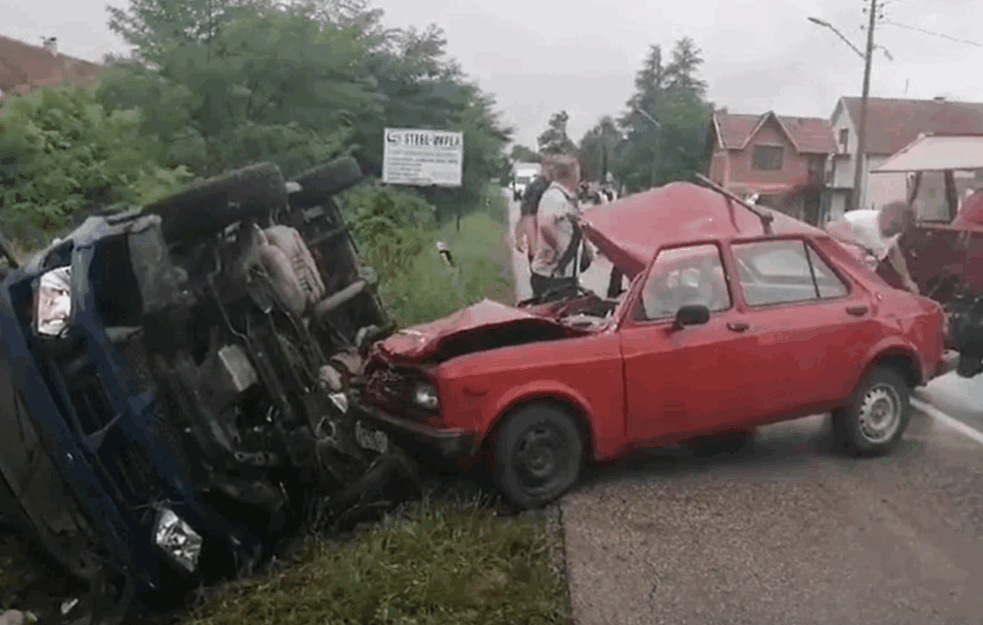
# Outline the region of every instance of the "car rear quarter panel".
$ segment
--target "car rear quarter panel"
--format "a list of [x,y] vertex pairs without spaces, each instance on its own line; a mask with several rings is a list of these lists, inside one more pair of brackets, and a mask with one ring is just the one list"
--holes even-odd
[[918,379],[915,383],[922,384],[927,383],[933,376],[937,366],[942,358],[944,350],[943,314],[940,305],[926,298],[913,296],[908,293],[889,288],[881,291],[882,300],[878,307],[878,317],[885,329],[885,337],[872,346],[865,360],[868,365],[885,354],[895,353],[904,354],[912,359]]
[[847,251],[844,247],[826,237],[819,237],[816,242],[820,247],[837,261],[838,268],[845,272],[871,294],[875,307],[874,317],[877,321],[883,335],[879,340],[873,341],[862,362],[858,363],[857,380],[875,362],[886,355],[901,354],[911,359],[920,378],[919,383],[926,383],[934,374],[935,368],[942,357],[944,337],[942,324],[943,316],[941,307],[934,301],[894,288]]
[[435,371],[443,408],[443,421],[447,426],[475,432],[479,439],[485,439],[502,417],[516,406],[539,399],[549,399],[565,403],[576,411],[587,429],[591,444],[588,453],[592,458],[608,458],[623,446],[625,437],[623,366],[619,340],[613,332],[597,334],[560,340],[534,343],[473,354],[446,362]]

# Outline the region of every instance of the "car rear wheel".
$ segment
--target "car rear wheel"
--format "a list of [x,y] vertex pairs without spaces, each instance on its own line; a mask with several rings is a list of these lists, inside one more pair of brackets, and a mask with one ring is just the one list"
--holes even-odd
[[851,449],[861,455],[880,455],[888,452],[897,444],[907,427],[910,419],[910,388],[903,376],[893,368],[876,368],[866,376],[858,386],[851,405],[834,413],[834,425],[841,440]]
[[539,507],[556,499],[577,482],[583,461],[583,441],[574,419],[560,408],[543,403],[526,406],[507,416],[499,428],[493,441],[493,468],[496,485],[513,504],[523,509]]

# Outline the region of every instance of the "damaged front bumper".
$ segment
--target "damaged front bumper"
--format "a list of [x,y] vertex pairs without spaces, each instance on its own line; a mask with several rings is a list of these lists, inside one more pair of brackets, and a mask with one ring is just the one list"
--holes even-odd
[[368,423],[383,429],[399,444],[406,447],[426,446],[439,452],[440,456],[447,460],[467,460],[477,455],[479,446],[477,436],[472,432],[458,428],[440,428],[414,421],[360,401],[356,401],[352,403],[356,414]]

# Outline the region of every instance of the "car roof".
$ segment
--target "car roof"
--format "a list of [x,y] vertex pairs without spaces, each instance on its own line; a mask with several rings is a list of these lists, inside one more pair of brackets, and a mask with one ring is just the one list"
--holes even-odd
[[[618,267],[631,277],[643,270],[661,247],[701,240],[724,240],[765,235],[761,219],[748,208],[716,191],[699,185],[685,182],[675,182],[652,190],[636,194],[586,210],[583,217],[584,229],[591,241]],[[774,217],[771,224],[773,235],[801,234],[815,236],[827,236],[824,231],[777,211],[757,206],[758,210]]]

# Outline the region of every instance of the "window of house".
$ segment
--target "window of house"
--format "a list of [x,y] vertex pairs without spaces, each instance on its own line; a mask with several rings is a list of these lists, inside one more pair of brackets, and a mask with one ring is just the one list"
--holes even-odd
[[719,249],[714,244],[705,244],[663,250],[659,253],[645,286],[635,316],[636,321],[672,319],[681,307],[688,305],[705,305],[712,313],[730,308],[731,302]]
[[782,196],[774,194],[761,194],[756,203],[758,205],[770,208],[777,209],[780,207]]
[[845,151],[847,150],[849,134],[849,130],[845,128],[844,129],[840,129],[839,134],[839,143],[842,149]]
[[754,145],[753,158],[753,167],[756,170],[771,171],[781,171],[783,164],[783,148],[780,146]]
[[748,306],[756,306],[830,299],[846,296],[848,287],[820,256],[802,239],[785,240],[735,244],[733,249],[740,276],[741,288]]

